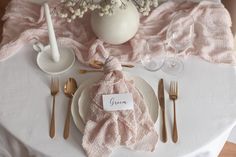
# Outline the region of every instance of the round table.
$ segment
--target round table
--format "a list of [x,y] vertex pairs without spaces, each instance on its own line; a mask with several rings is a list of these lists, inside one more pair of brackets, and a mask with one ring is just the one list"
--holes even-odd
[[[196,57],[190,57],[183,61],[185,68],[183,73],[178,77],[169,76],[161,71],[153,72],[146,71],[139,63],[135,68],[129,69],[126,68],[123,70],[139,76],[146,80],[153,88],[156,92],[159,79],[164,78],[166,89],[165,93],[168,142],[163,144],[159,139],[155,152],[151,153],[134,151],[129,150],[125,148],[118,148],[113,152],[112,157],[127,156],[141,157],[145,155],[147,157],[197,157],[204,156],[215,157],[219,153],[236,122],[236,70],[233,66],[227,65],[212,64],[204,61]],[[70,137],[66,140],[63,139],[63,129],[69,99],[63,93],[63,85],[68,78],[72,77],[76,78],[78,84],[91,77],[96,77],[96,73],[79,75],[78,69],[82,67],[77,61],[70,71],[59,76],[60,80],[60,92],[56,98],[56,108],[55,112],[56,122],[56,135],[54,139],[49,138],[49,125],[51,113],[52,102],[52,98],[50,94],[50,76],[44,73],[37,67],[36,60],[37,53],[33,51],[31,44],[22,49],[19,53],[8,60],[0,63],[0,76],[1,80],[0,87],[0,156],[9,156],[9,154],[15,157],[28,156],[73,157],[79,156],[84,157],[86,156],[81,145],[82,139],[82,135],[72,122]],[[179,98],[177,101],[177,118],[179,133],[179,140],[177,144],[172,143],[171,136],[173,117],[172,102],[170,101],[167,93],[170,80],[177,80],[179,83]],[[159,115],[156,127],[160,137],[161,119]]]

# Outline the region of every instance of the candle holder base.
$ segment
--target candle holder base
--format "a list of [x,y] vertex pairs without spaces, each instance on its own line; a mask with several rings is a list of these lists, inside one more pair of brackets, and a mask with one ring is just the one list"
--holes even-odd
[[51,51],[50,46],[48,46],[44,48],[44,50],[39,53],[38,52],[37,59],[37,63],[40,69],[46,73],[52,75],[57,75],[65,72],[71,68],[75,61],[75,55],[72,49],[71,49],[64,47],[59,47],[60,54],[60,58],[59,62],[54,62],[51,55]]

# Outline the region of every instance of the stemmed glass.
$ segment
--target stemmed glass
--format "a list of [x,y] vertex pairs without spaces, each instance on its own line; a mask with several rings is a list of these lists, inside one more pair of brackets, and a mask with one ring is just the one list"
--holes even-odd
[[194,20],[192,15],[183,11],[180,11],[175,14],[171,22],[167,31],[166,40],[166,44],[174,49],[175,52],[173,57],[167,57],[163,66],[162,67],[162,71],[163,71],[168,74],[172,75],[176,75],[182,72],[184,68],[184,65],[182,61],[176,56],[180,53],[184,51],[191,46],[193,40],[194,34]]

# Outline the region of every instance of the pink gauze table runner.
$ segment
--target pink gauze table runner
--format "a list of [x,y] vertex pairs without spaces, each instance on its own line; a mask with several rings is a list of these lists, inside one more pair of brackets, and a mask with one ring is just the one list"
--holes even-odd
[[[216,63],[227,63],[235,65],[236,61],[235,54],[233,50],[234,44],[233,36],[230,29],[231,25],[231,19],[229,14],[222,4],[208,1],[201,1],[200,3],[188,2],[174,2],[170,1],[163,4],[151,12],[148,17],[141,17],[139,29],[136,35],[131,40],[124,44],[120,45],[111,45],[104,42],[96,37],[91,30],[89,16],[76,20],[71,23],[68,23],[64,20],[57,17],[53,17],[53,21],[58,42],[61,45],[73,48],[79,61],[85,64],[95,59],[103,62],[108,55],[116,56],[122,63],[133,63],[140,60],[140,54],[145,53],[149,53],[154,56],[158,55],[162,49],[163,43],[166,39],[166,32],[172,18],[178,11],[183,10],[187,12],[194,17],[194,29],[195,34],[192,46],[179,54],[180,56],[196,55],[208,61]],[[2,20],[6,20],[3,32],[3,39],[0,45],[0,61],[4,61],[14,54],[27,43],[34,43],[37,39],[45,44],[48,44],[47,26],[45,22],[43,8],[39,5],[21,0],[12,0],[6,9],[6,12]],[[56,5],[55,0],[50,2],[51,9]],[[173,48],[167,47],[168,51],[173,52]],[[146,52],[146,44],[149,48],[149,52]],[[185,29],[185,25],[178,29]]]

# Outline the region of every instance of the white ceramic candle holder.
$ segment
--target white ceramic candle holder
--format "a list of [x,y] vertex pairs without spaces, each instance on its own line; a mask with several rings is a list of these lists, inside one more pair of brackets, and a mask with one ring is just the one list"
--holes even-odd
[[60,59],[58,62],[54,62],[51,57],[51,49],[50,45],[44,46],[42,45],[44,44],[37,42],[39,43],[37,43],[33,45],[34,50],[38,52],[37,59],[37,64],[41,70],[48,74],[53,75],[55,75],[63,73],[70,69],[73,65],[75,61],[75,55],[72,49],[60,46],[59,45],[60,55]]

